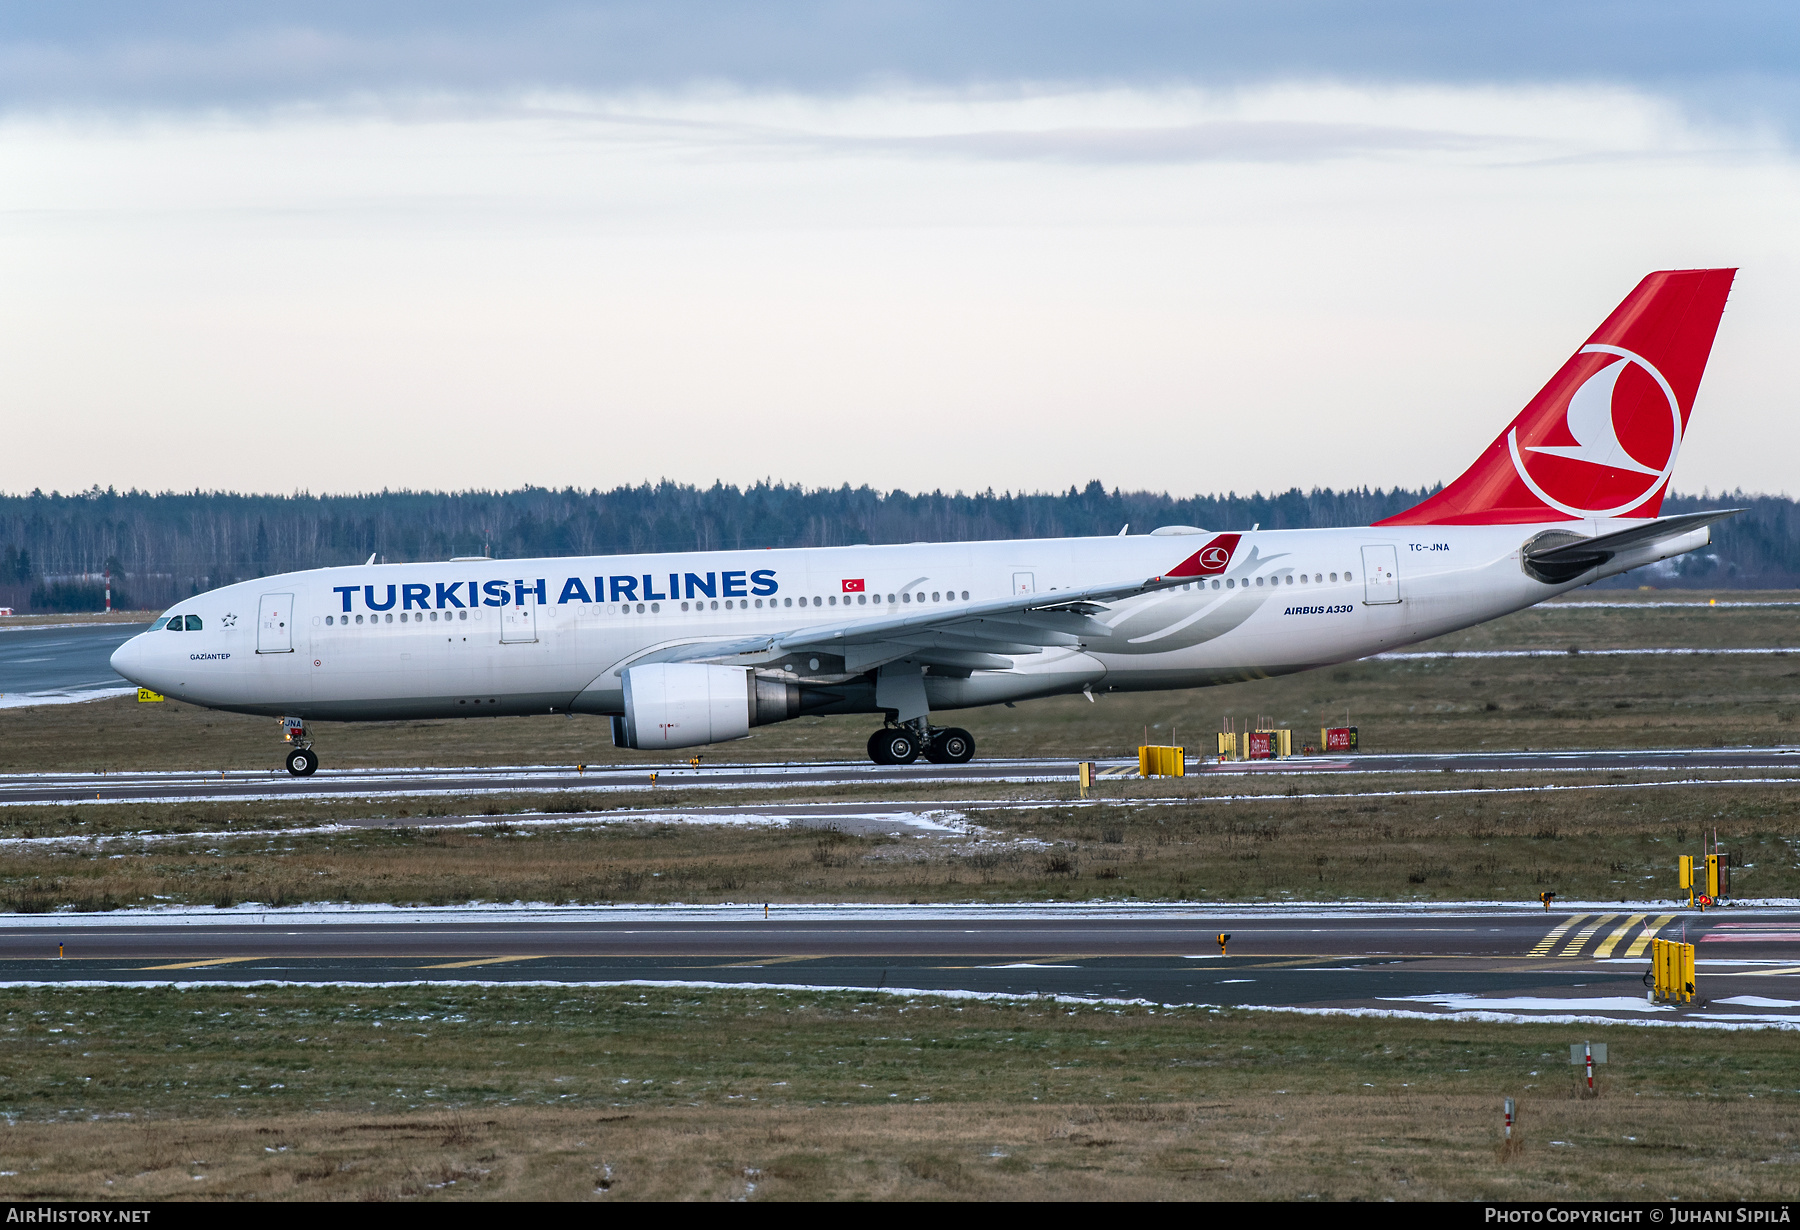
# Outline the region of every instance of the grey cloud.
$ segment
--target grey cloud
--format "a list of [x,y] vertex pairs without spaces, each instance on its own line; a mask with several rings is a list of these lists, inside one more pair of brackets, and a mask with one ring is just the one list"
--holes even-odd
[[992,131],[909,138],[880,138],[838,143],[905,153],[955,155],[998,161],[1049,161],[1083,163],[1183,163],[1209,161],[1303,162],[1376,153],[1465,150],[1489,144],[1485,138],[1455,133],[1369,125],[1266,121],[1223,121],[1179,126],[1132,128],[1066,128],[1036,131]]

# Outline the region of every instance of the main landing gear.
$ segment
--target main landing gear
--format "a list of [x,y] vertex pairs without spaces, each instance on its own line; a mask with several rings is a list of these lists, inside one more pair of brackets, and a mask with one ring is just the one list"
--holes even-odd
[[972,759],[975,749],[974,736],[961,728],[931,728],[920,720],[913,723],[879,730],[870,737],[867,748],[870,759],[879,765],[903,765],[912,763],[922,754],[931,763],[948,764],[965,763]]
[[311,739],[302,718],[283,718],[284,740],[295,745],[286,756],[286,768],[294,777],[309,777],[318,769],[320,761],[317,753],[313,750]]

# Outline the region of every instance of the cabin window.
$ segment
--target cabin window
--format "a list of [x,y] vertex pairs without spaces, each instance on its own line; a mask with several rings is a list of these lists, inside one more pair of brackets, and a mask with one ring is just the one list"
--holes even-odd
[[364,616],[359,614],[355,618],[355,622],[360,625],[364,620]]
[[901,601],[904,603],[910,603],[912,599],[912,595],[909,593],[901,593]]
[[763,599],[756,599],[754,604],[757,609],[761,609],[763,606]]
[[1285,583],[1288,585],[1294,584],[1294,579],[1293,574],[1288,574],[1285,579]]
[[709,608],[715,611],[719,609],[717,600],[714,600],[709,603]]
[[325,617],[326,626],[332,626],[334,622],[334,617],[329,615]]
[[385,616],[385,621],[390,623],[394,621],[394,615],[390,613]]
[[636,604],[636,609],[637,613],[644,613],[645,609],[645,604],[640,602],[641,603]]
[[961,591],[961,598],[966,601],[971,597],[969,591]]
[[459,620],[468,620],[468,611],[464,610],[458,613]]
[[656,603],[652,602],[650,606],[651,613],[660,613],[660,603]]
[[1338,579],[1338,574],[1334,572],[1329,574],[1331,582],[1336,582]]
[[792,608],[793,604],[793,600],[790,596],[790,598],[784,599],[783,602],[784,606]]
[[935,591],[931,595],[931,599],[934,603],[940,601],[940,594]]
[[1235,588],[1235,581],[1228,578],[1225,583],[1227,589]]
[[915,600],[921,603],[925,602],[925,595],[923,591],[921,591],[916,596]]
[[1258,576],[1255,580],[1256,585],[1259,587],[1264,586],[1265,580],[1262,576]]
[[857,595],[857,601],[859,605],[867,605],[867,596],[865,592]]
[[1349,582],[1353,580],[1353,574],[1349,572],[1344,573],[1344,581]]

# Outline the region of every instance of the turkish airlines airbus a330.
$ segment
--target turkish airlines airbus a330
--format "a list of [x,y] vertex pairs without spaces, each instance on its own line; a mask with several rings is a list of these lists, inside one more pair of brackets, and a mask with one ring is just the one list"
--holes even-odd
[[488,559],[320,569],[237,583],[183,601],[114,653],[113,668],[136,684],[203,706],[286,719],[289,771],[306,776],[318,767],[306,721],[579,713],[611,716],[615,743],[653,753],[744,738],[752,727],[809,714],[881,714],[868,754],[879,764],[968,761],[976,750],[968,731],[931,724],[933,713],[1058,694],[1195,688],[1293,673],[1372,654],[1493,619],[1595,580],[1703,547],[1722,511],[1658,518],[1735,270],[1682,270],[1649,274],[1460,478],[1416,507],[1367,528],[1216,532],[1172,525],[1138,536],[513,560]]

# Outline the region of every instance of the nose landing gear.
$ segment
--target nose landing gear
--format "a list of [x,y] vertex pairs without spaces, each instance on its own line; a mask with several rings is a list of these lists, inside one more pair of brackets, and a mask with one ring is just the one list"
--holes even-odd
[[295,745],[286,756],[286,769],[295,777],[310,777],[319,767],[319,757],[312,747],[312,743],[303,718],[283,718],[284,740]]
[[[961,728],[930,728],[921,721],[914,724],[885,728],[874,733],[868,741],[868,754],[872,762],[879,765],[904,765],[913,763],[921,754],[931,763],[948,764],[965,763],[972,759],[975,749],[974,736]],[[926,728],[922,731],[914,729],[914,725]]]

